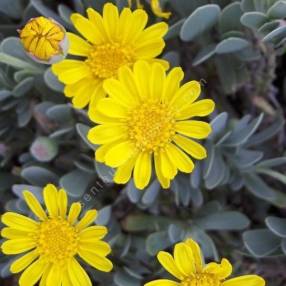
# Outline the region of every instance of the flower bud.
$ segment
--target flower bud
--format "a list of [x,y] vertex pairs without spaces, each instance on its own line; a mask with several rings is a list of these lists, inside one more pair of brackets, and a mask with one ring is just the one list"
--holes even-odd
[[68,42],[66,32],[64,27],[51,18],[46,18],[42,16],[30,19],[27,23],[22,30],[19,30],[20,39],[28,55],[34,60],[41,63],[47,64],[51,64],[57,62],[61,60],[66,56],[68,49]]

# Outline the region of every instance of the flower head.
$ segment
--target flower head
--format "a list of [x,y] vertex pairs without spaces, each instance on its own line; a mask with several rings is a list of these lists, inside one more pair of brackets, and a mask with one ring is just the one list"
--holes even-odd
[[50,18],[46,18],[42,16],[30,19],[23,29],[19,31],[20,39],[27,53],[35,60],[40,62],[49,64],[61,60],[66,53],[68,48],[68,43],[65,30],[61,25]]
[[84,39],[72,33],[68,33],[70,44],[69,54],[82,57],[79,59],[67,59],[52,66],[52,70],[65,85],[64,93],[68,97],[72,97],[73,107],[80,108],[84,108],[87,104],[91,102],[95,104],[98,99],[102,98],[105,94],[102,88],[104,81],[110,78],[117,77],[119,68],[123,66],[132,66],[137,60],[142,59],[149,61],[160,61],[163,65],[168,66],[167,62],[155,59],[162,51],[165,45],[163,38],[167,31],[168,27],[166,23],[158,23],[145,29],[148,19],[148,15],[144,10],[138,9],[132,12],[129,8],[124,8],[120,14],[118,8],[110,3],[106,3],[103,8],[103,17],[96,11],[91,8],[87,9],[88,19],[76,13],[71,16],[71,20]]
[[167,271],[177,279],[177,282],[165,279],[155,280],[144,285],[147,286],[264,286],[265,282],[264,279],[256,275],[246,275],[230,279],[226,279],[232,274],[232,266],[227,259],[222,259],[221,264],[212,262],[205,265],[204,262],[199,245],[190,238],[186,242],[182,242],[175,245],[174,256],[166,252],[162,251],[157,256],[160,263]]
[[200,94],[200,83],[192,81],[180,86],[184,74],[181,68],[174,68],[167,76],[163,66],[157,63],[150,64],[145,61],[138,61],[134,66],[133,70],[128,67],[120,68],[118,79],[110,79],[104,82],[104,88],[109,97],[100,100],[95,108],[90,109],[90,118],[99,125],[91,129],[88,135],[90,142],[101,145],[96,152],[96,160],[117,169],[114,179],[117,183],[125,183],[130,179],[133,171],[135,185],[140,189],[146,188],[151,178],[153,159],[157,176],[163,188],[169,188],[170,180],[174,178],[179,170],[188,173],[192,172],[195,165],[188,155],[200,160],[206,157],[206,149],[195,141],[188,138],[202,139],[207,137],[211,131],[210,124],[196,120],[191,120],[189,118],[205,116],[211,113],[214,108],[214,101],[207,99],[195,102]]
[[101,240],[107,233],[107,229],[103,226],[90,226],[94,221],[97,215],[97,210],[88,210],[80,220],[81,203],[73,203],[68,212],[68,200],[66,192],[62,189],[58,191],[55,186],[50,184],[44,188],[43,193],[47,211],[44,210],[39,202],[31,192],[25,190],[23,193],[26,203],[37,218],[36,220],[27,217],[13,212],[8,212],[3,215],[1,220],[7,227],[3,228],[1,232],[1,236],[7,239],[1,246],[3,253],[8,255],[25,254],[13,262],[10,269],[12,273],[18,273],[24,271],[20,278],[19,283],[20,286],[33,286],[40,280],[40,285],[50,286],[59,285],[72,285],[85,286],[92,285],[91,281],[87,274],[77,260],[77,256],[81,257],[86,263],[101,271],[108,272],[112,270],[112,264],[106,257],[111,251],[109,244]]

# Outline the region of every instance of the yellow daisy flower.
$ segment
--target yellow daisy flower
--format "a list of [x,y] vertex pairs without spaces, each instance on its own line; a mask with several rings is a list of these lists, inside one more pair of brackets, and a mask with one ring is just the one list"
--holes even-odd
[[19,280],[19,286],[34,286],[40,280],[39,286],[91,286],[92,282],[86,272],[82,267],[77,260],[77,255],[93,267],[101,271],[108,272],[113,268],[112,264],[106,257],[111,251],[109,244],[101,240],[107,233],[106,227],[102,226],[91,226],[96,218],[97,214],[97,210],[88,210],[80,220],[81,203],[73,203],[68,213],[68,200],[66,192],[62,189],[58,191],[55,186],[49,184],[43,189],[43,194],[47,212],[44,210],[39,202],[31,192],[27,191],[23,192],[24,197],[27,204],[31,210],[36,216],[37,220],[32,219],[16,213],[8,212],[3,215],[1,220],[7,227],[3,228],[1,232],[1,237],[8,239],[1,245],[2,253],[9,255],[25,254],[13,262],[10,269],[12,273],[19,273],[24,270]]
[[37,61],[44,63],[50,64],[62,59],[66,53],[68,48],[68,43],[64,27],[52,19],[41,16],[29,20],[22,30],[19,30],[19,34],[20,40],[24,48],[30,57]]
[[99,124],[88,132],[88,138],[92,143],[101,145],[96,151],[96,160],[116,169],[114,181],[121,184],[128,182],[133,172],[134,181],[137,188],[142,189],[146,187],[151,179],[152,163],[154,159],[156,173],[161,185],[165,188],[170,187],[170,180],[176,176],[178,170],[189,174],[195,166],[189,155],[199,160],[206,158],[206,149],[195,141],[188,138],[202,139],[207,137],[211,131],[210,125],[204,122],[189,119],[196,116],[206,116],[214,110],[214,101],[207,99],[195,102],[201,91],[200,84],[196,81],[190,81],[180,87],[180,83],[184,76],[182,68],[173,68],[167,76],[163,66],[157,63],[150,64],[145,61],[138,61],[132,70],[128,67],[120,68],[118,79],[105,80],[104,89],[110,98],[100,99],[96,107],[89,111],[90,119]]
[[174,250],[174,256],[164,251],[159,252],[157,257],[161,265],[172,275],[177,278],[178,282],[166,279],[159,279],[145,284],[145,286],[264,286],[265,282],[262,277],[255,275],[247,275],[225,280],[232,274],[232,266],[227,259],[222,259],[221,264],[213,262],[204,265],[204,262],[199,245],[191,239],[186,240],[188,241],[176,244]]
[[141,59],[161,62],[164,66],[169,67],[166,61],[155,59],[162,51],[165,45],[163,37],[167,32],[169,26],[165,23],[157,23],[145,29],[148,19],[148,15],[144,10],[138,9],[132,12],[129,8],[124,8],[120,14],[117,7],[110,3],[106,3],[103,8],[103,17],[96,11],[91,8],[87,9],[88,19],[76,13],[71,16],[71,20],[76,28],[85,39],[82,38],[72,33],[68,33],[70,44],[69,54],[82,57],[79,59],[67,59],[52,66],[52,70],[58,77],[60,81],[66,85],[64,91],[66,96],[72,98],[73,105],[77,108],[83,108],[90,102],[95,102],[105,95],[102,85],[106,79],[117,77],[119,68],[123,66],[132,66],[137,60]]

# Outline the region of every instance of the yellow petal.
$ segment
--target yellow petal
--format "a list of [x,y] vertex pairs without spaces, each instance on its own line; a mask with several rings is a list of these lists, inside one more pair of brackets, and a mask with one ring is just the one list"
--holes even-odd
[[177,112],[176,117],[176,119],[180,120],[184,120],[189,118],[197,116],[201,117],[206,116],[210,114],[214,111],[215,105],[215,104],[212,100],[208,99],[204,99],[186,106],[187,107],[183,108]]
[[84,229],[85,228],[94,222],[97,216],[97,211],[94,209],[90,210],[88,210],[83,217],[78,223],[76,226],[77,229],[80,230]]
[[178,286],[181,284],[170,280],[164,279],[160,279],[158,280],[157,280],[144,284],[144,286]]
[[68,203],[68,199],[66,191],[64,189],[60,189],[58,193],[58,200],[59,214],[62,218],[66,218],[67,209]]
[[[98,84],[98,82],[92,79],[85,78],[85,79],[80,81],[81,84],[74,90],[74,96],[72,100],[73,106],[78,109],[81,109],[87,106],[90,101],[92,95]],[[65,92],[67,92],[67,89],[65,89]]]
[[137,156],[135,155],[132,157],[122,165],[118,167],[115,173],[114,178],[114,182],[118,184],[126,184],[130,179],[132,175],[132,172],[134,168]]
[[194,258],[195,268],[197,272],[201,272],[203,268],[203,259],[201,250],[199,245],[198,244],[198,243],[191,239],[187,239],[185,242],[192,250]]
[[88,42],[84,40],[80,37],[72,33],[67,33],[67,34],[69,41],[69,54],[80,56],[85,56],[86,58],[89,54],[92,48],[92,47]]
[[51,268],[47,277],[46,286],[61,286],[61,280],[62,274],[61,276],[62,270],[62,268],[58,264],[54,264]]
[[104,226],[91,226],[84,229],[80,232],[80,240],[84,242],[86,241],[95,240],[93,239],[98,240],[104,238],[108,231],[106,227]]
[[203,146],[196,142],[180,135],[175,135],[174,138],[174,142],[186,152],[196,159],[200,160],[206,158],[207,155],[206,150]]
[[134,106],[139,103],[138,102],[131,92],[130,94],[129,91],[122,83],[115,79],[109,79],[104,81],[103,87],[105,91],[107,94],[121,105],[123,105],[127,107],[131,107]]
[[86,272],[76,260],[77,259],[72,258],[68,263],[68,273],[73,286],[92,286],[92,285],[91,281]]
[[73,84],[80,80],[84,78],[88,78],[86,80],[92,76],[90,68],[83,62],[77,66],[77,67],[72,69],[68,69],[58,75],[58,78],[62,83],[67,84]]
[[81,15],[77,13],[75,13],[71,15],[71,20],[76,29],[80,32],[83,37],[84,37],[89,41],[94,44],[98,43],[97,36],[96,32],[97,30],[96,26],[89,20]]
[[220,264],[218,263],[212,262],[207,264],[204,269],[204,272],[213,274],[219,278],[221,280],[223,280],[231,275],[232,271],[232,266],[228,260],[223,258]]
[[96,256],[100,256],[104,257],[111,253],[111,248],[109,244],[107,242],[93,239],[93,240],[84,241],[80,240],[80,243],[79,250],[85,252],[89,252],[91,256],[92,255],[95,254]]
[[266,285],[265,281],[262,277],[255,275],[244,275],[246,276],[242,276],[228,280],[222,283],[222,286],[260,286],[264,286]]
[[149,92],[149,83],[148,85],[150,75],[151,73],[151,69],[147,62],[143,61],[139,61],[134,64],[134,77],[136,84],[138,92],[139,90],[140,97],[141,99],[145,99],[148,98]]
[[94,34],[97,41],[97,44],[99,44],[103,42],[107,42],[108,41],[108,37],[103,24],[103,20],[101,15],[95,10],[91,8],[88,8],[87,10],[87,14],[89,19],[94,25],[96,27],[93,31]]
[[47,286],[47,278],[50,272],[52,265],[47,265],[49,266],[46,266],[41,279],[40,282],[39,286]]
[[178,243],[175,245],[174,254],[175,262],[177,266],[181,273],[182,273],[187,277],[193,276],[195,272],[195,266],[193,254],[191,248],[186,245],[185,243]]
[[37,251],[38,250],[33,250],[35,251],[31,251],[23,256],[19,258],[12,263],[10,267],[10,271],[13,273],[17,273],[21,272],[31,264],[39,255]]
[[118,167],[125,163],[127,161],[134,156],[135,152],[134,144],[130,141],[124,141],[117,144],[109,150],[106,153],[105,158],[105,162],[108,166],[113,167]]
[[58,215],[58,193],[57,188],[53,185],[52,184],[48,184],[44,189],[43,192],[45,204],[47,208],[48,212],[51,217],[57,217]]
[[5,241],[1,246],[2,252],[9,255],[18,254],[28,251],[36,247],[36,241],[30,238],[21,238],[19,239],[14,239]]
[[43,209],[41,205],[37,199],[32,193],[28,191],[24,191],[23,194],[25,200],[27,204],[32,211],[39,219],[43,221],[47,219],[47,217],[46,213]]
[[112,118],[126,118],[128,115],[127,109],[124,107],[118,104],[117,102],[110,98],[105,98],[103,99],[102,99],[98,102],[97,107],[98,111],[102,113],[102,114]]
[[115,124],[107,124],[99,125],[90,129],[88,133],[87,137],[90,142],[94,144],[108,144],[121,139],[125,139],[127,131],[125,127],[121,124],[113,123]]
[[93,267],[101,271],[105,272],[109,272],[112,270],[113,266],[110,260],[104,257],[97,255],[93,252],[88,251],[80,249],[78,253],[81,258],[87,263]]
[[174,166],[175,166],[182,172],[186,173],[190,173],[192,172],[194,168],[194,164],[190,157],[183,152],[183,151],[173,144],[168,144],[166,148],[166,150],[168,157]]
[[40,259],[38,259],[25,270],[21,276],[19,280],[19,285],[22,286],[34,286],[40,279],[43,274],[44,270],[45,272],[46,263],[42,262],[44,261]]
[[77,202],[78,203],[72,203],[72,204],[70,208],[68,216],[68,221],[71,223],[69,224],[74,224],[78,218],[79,215],[81,211],[81,204]]
[[137,47],[135,51],[137,55],[138,58],[143,59],[148,59],[153,58],[159,55],[163,50],[165,46],[165,44],[164,40],[156,40],[149,42],[145,42],[145,43]]
[[163,92],[162,99],[165,102],[169,102],[174,95],[175,95],[178,90],[180,86],[180,83],[184,77],[184,73],[182,69],[180,67],[176,67],[171,70],[167,76],[166,79]]
[[199,96],[201,92],[201,87],[199,82],[195,81],[191,81],[186,83],[182,86],[179,89],[174,95],[171,101],[172,106],[174,106],[174,108],[182,109],[183,108],[188,104],[190,104],[194,102]]
[[170,186],[170,179],[167,178],[163,176],[162,171],[162,166],[160,158],[162,158],[157,154],[155,154],[154,157],[155,165],[155,169],[157,177],[161,185],[164,189],[168,189]]
[[174,165],[167,155],[166,151],[164,149],[159,151],[160,160],[161,164],[161,168],[162,174],[165,178],[172,179],[176,176],[177,172],[177,170],[176,165]]
[[[62,274],[62,286],[71,286],[72,284],[72,283],[68,274],[68,271],[64,271]],[[44,284],[43,286],[45,286]]]
[[108,36],[111,41],[117,38],[117,34],[119,22],[119,17],[118,8],[114,5],[111,3],[107,3],[104,5],[103,12],[103,23]]
[[140,153],[136,161],[134,169],[134,178],[135,186],[139,189],[143,189],[149,184],[151,177],[152,166],[151,165],[151,154],[147,152],[143,152],[145,153]]
[[12,228],[22,231],[30,231],[32,232],[38,229],[38,223],[31,219],[22,215],[16,213],[10,212],[8,212],[3,215],[2,215],[1,219],[2,223]]
[[122,84],[128,91],[129,94],[133,96],[131,97],[134,98],[134,101],[138,102],[139,97],[140,98],[137,86],[135,80],[134,75],[132,71],[129,67],[125,66],[124,66],[120,68],[118,72],[118,76],[119,80]]
[[151,43],[152,41],[154,42],[158,39],[163,38],[165,34],[166,34],[168,30],[168,26],[166,23],[162,22],[161,22],[150,26],[141,33],[140,38],[138,38],[137,44],[139,47],[142,46],[146,45],[146,43]]
[[160,263],[165,269],[168,272],[175,277],[180,280],[183,280],[184,276],[179,270],[176,265],[174,259],[171,254],[163,251],[160,251],[157,256],[158,259]]
[[12,239],[24,238],[28,236],[26,235],[29,235],[29,230],[24,231],[22,230],[15,229],[8,227],[4,227],[1,231],[1,235],[3,238]]
[[175,125],[176,131],[184,135],[197,139],[203,139],[208,137],[212,130],[210,124],[209,124],[205,122],[192,120],[187,120],[189,121],[177,121]]
[[164,68],[163,67],[163,66],[158,63],[154,63],[152,67],[151,75],[150,80],[150,92],[151,98],[157,99],[161,99],[165,81],[165,77],[166,77]]

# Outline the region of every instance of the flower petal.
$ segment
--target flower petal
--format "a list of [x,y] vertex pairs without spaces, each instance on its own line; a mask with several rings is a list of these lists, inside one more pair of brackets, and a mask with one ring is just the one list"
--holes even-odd
[[47,217],[46,213],[43,209],[41,205],[37,199],[32,193],[28,191],[24,191],[23,194],[25,200],[27,204],[31,210],[39,219],[43,221],[47,219]]
[[117,103],[114,99],[108,98],[104,98],[99,101],[97,105],[97,108],[102,114],[112,118],[126,118],[128,114],[127,109]]
[[179,280],[183,280],[184,276],[184,274],[182,274],[176,265],[173,257],[170,253],[162,251],[160,251],[157,256],[158,259],[160,263],[164,268],[164,269],[175,277],[179,279]]
[[175,246],[174,252],[174,256],[176,265],[182,274],[184,274],[186,277],[193,276],[196,270],[195,268],[194,257],[191,248],[189,247],[184,243],[177,243]]
[[35,259],[39,257],[39,254],[37,250],[33,250],[35,251],[31,251],[19,258],[12,263],[10,267],[10,271],[13,273],[17,273],[21,272],[31,264]]
[[163,176],[162,171],[161,157],[160,157],[158,153],[156,153],[154,154],[155,168],[156,174],[158,179],[160,183],[163,188],[168,189],[170,186],[170,179],[167,178]]
[[210,263],[205,266],[204,271],[204,272],[209,273],[211,273],[215,275],[222,280],[223,280],[231,275],[232,271],[232,266],[228,260],[226,259],[222,259],[221,264],[213,262]]
[[186,154],[179,148],[173,144],[168,144],[166,147],[166,151],[169,159],[175,167],[182,172],[186,173],[190,173],[192,172],[194,168],[194,164],[190,157]]
[[196,142],[192,140],[187,138],[180,135],[175,135],[174,138],[174,142],[186,152],[196,159],[200,160],[206,158],[207,155],[206,150],[203,146]]
[[79,215],[81,211],[81,204],[77,202],[78,203],[72,203],[72,204],[70,208],[68,216],[68,221],[71,223],[69,224],[74,224],[78,218]]
[[101,271],[105,272],[109,272],[112,270],[113,266],[113,265],[110,260],[106,258],[95,254],[95,253],[88,251],[80,249],[78,253],[81,258],[90,265],[95,268]]
[[103,24],[108,36],[109,40],[113,41],[113,40],[117,38],[117,34],[119,22],[119,17],[118,8],[114,5],[112,3],[108,3],[104,5],[103,12]]
[[61,282],[62,272],[61,266],[60,266],[57,264],[53,264],[51,268],[47,277],[46,286],[61,286]]
[[1,246],[1,248],[4,254],[12,255],[17,254],[19,254],[30,250],[36,247],[36,242],[32,239],[28,237],[26,238],[14,239],[5,241]]
[[71,20],[76,29],[80,32],[83,37],[84,37],[89,41],[94,44],[98,43],[97,32],[96,34],[97,29],[95,25],[88,19],[84,17],[81,14],[75,13],[71,15]]
[[108,231],[106,227],[104,226],[91,226],[84,229],[80,232],[80,240],[84,242],[84,241],[95,240],[95,239],[98,240],[104,238]]
[[246,276],[242,276],[228,280],[222,283],[222,286],[242,286],[240,285],[247,286],[264,286],[266,285],[265,281],[262,277],[255,275],[244,275]]
[[143,189],[147,186],[150,181],[151,177],[151,170],[152,172],[151,163],[151,154],[147,152],[143,152],[145,153],[140,153],[138,157],[137,158],[134,169],[134,178],[135,186],[139,189]]
[[130,141],[124,141],[117,144],[109,150],[107,152],[105,156],[105,162],[108,166],[113,167],[119,167],[131,158],[132,158],[135,153],[135,149],[134,144]]
[[185,242],[192,250],[193,256],[194,258],[195,268],[197,272],[201,272],[203,268],[203,259],[201,250],[199,245],[198,244],[198,243],[191,239],[187,239]]
[[58,192],[57,188],[53,185],[52,184],[48,184],[44,189],[43,192],[45,204],[47,208],[48,212],[51,217],[57,217],[58,215]]
[[80,220],[76,226],[77,229],[80,230],[84,229],[85,228],[94,222],[96,218],[98,213],[97,212],[95,209],[91,209],[93,210],[88,210],[84,215],[82,219]]
[[38,259],[25,270],[21,276],[19,280],[19,285],[22,286],[33,286],[39,281],[45,270],[45,269],[47,266],[45,262],[42,261],[44,260]]
[[172,179],[176,176],[177,172],[176,164],[175,166],[172,161],[169,158],[165,150],[164,149],[159,151],[160,160],[161,164],[161,168],[162,174],[165,178]]
[[69,31],[67,34],[69,42],[69,54],[80,56],[84,56],[87,57],[90,52],[92,48],[92,47],[88,42],[84,40],[80,37],[73,33],[69,33]]
[[62,218],[66,218],[68,203],[68,199],[66,191],[64,189],[60,189],[58,193],[58,202],[59,214]]
[[213,101],[209,99],[204,99],[191,104],[177,111],[176,119],[180,120],[184,120],[189,118],[197,116],[200,117],[206,116],[210,114],[214,111],[215,105],[214,101]]
[[91,280],[90,279],[86,272],[82,267],[76,260],[76,259],[73,258],[69,260],[68,265],[68,273],[73,286],[92,286]]
[[111,253],[111,248],[109,244],[107,242],[93,239],[94,240],[84,240],[86,241],[80,240],[80,243],[79,250],[83,251],[90,252],[90,255],[96,254],[95,255],[104,257]]
[[94,144],[106,144],[111,143],[118,140],[123,139],[126,137],[127,130],[126,129],[122,124],[118,124],[114,123],[115,124],[107,124],[99,125],[90,129],[87,136],[88,140]]
[[2,215],[1,219],[2,223],[14,229],[15,229],[26,232],[28,231],[31,232],[36,231],[38,227],[38,223],[35,221],[27,217],[16,213],[10,212],[6,212],[6,213]]
[[133,156],[127,161],[122,165],[118,167],[115,173],[114,178],[114,182],[118,184],[126,184],[130,179],[132,175],[132,172],[134,168],[137,156],[137,154]]
[[178,286],[181,284],[170,280],[165,279],[161,279],[159,280],[155,280],[151,282],[146,283],[144,286]]
[[175,129],[176,127],[176,131],[184,135],[197,139],[203,139],[208,137],[212,130],[210,124],[209,124],[205,122],[193,120],[189,120],[187,121],[180,121],[176,122]]

